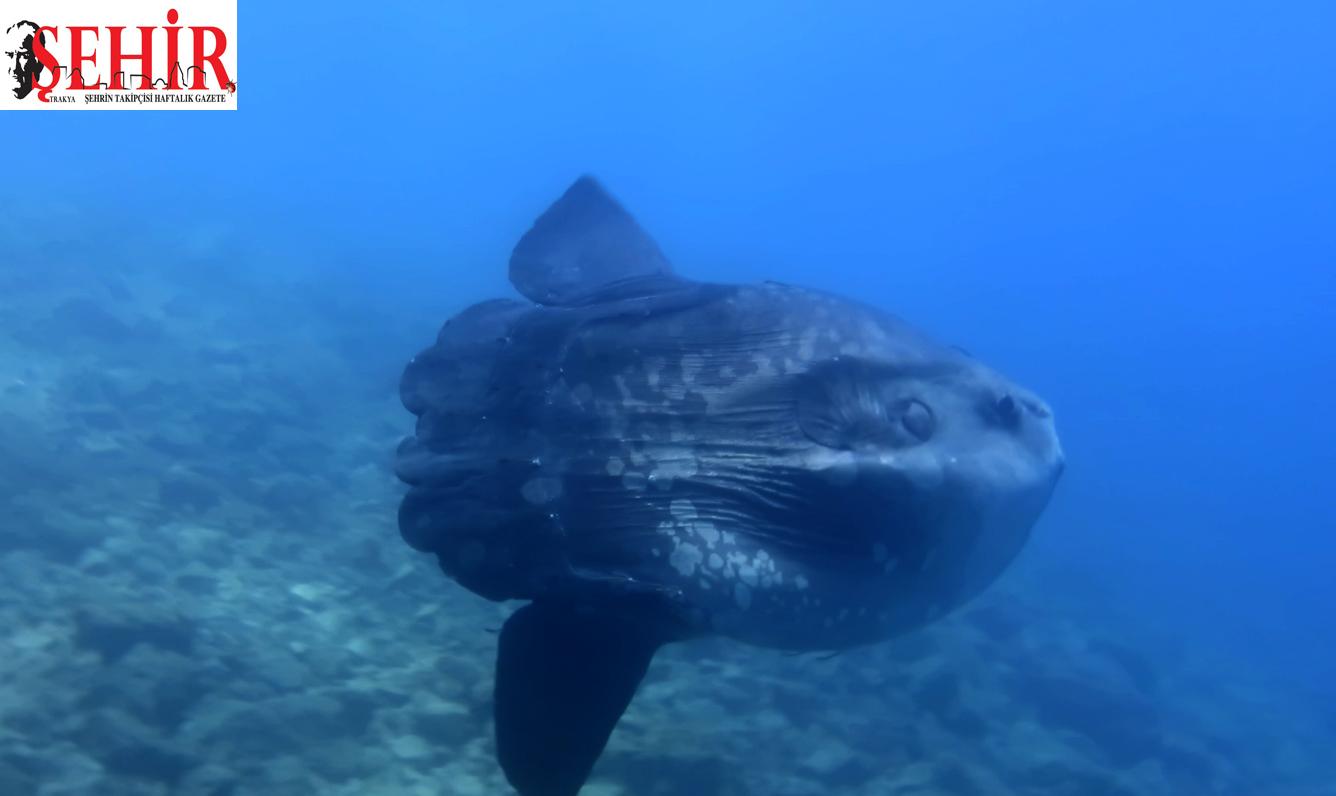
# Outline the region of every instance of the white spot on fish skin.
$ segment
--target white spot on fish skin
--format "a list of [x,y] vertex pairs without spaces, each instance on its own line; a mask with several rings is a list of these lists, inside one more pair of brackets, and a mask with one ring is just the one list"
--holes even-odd
[[709,567],[713,569],[722,569],[724,563],[722,558],[716,553],[710,553],[708,561]]
[[657,389],[660,382],[661,371],[666,364],[665,358],[654,356],[656,357],[649,357],[644,360],[643,366],[647,382],[650,387]]
[[795,577],[795,584],[799,590],[805,590],[809,588],[809,581],[804,575],[800,574]]
[[860,336],[865,339],[880,342],[886,340],[886,334],[879,324],[865,318],[861,323]]
[[815,352],[815,345],[818,333],[818,329],[814,328],[809,328],[803,335],[798,350],[798,358],[803,362],[809,362],[814,358]]
[[528,503],[537,505],[546,504],[560,497],[563,490],[560,479],[540,476],[529,480],[521,488],[521,494]]
[[610,457],[607,462],[606,467],[606,471],[610,476],[615,477],[621,476],[625,469],[625,463],[618,457]]
[[657,464],[649,475],[649,480],[662,490],[671,488],[674,480],[690,478],[697,475],[699,466],[696,460],[691,456],[683,452],[677,452],[669,456],[657,459]]
[[757,572],[755,568],[749,564],[747,564],[739,568],[738,574],[745,585],[749,587],[754,587],[758,584]]
[[741,583],[734,584],[734,597],[737,604],[742,610],[746,610],[750,608],[751,604],[751,591],[747,586]]
[[691,576],[702,562],[703,557],[699,548],[690,543],[678,543],[670,557],[670,564],[683,576]]
[[623,474],[621,480],[623,488],[630,491],[640,491],[646,489],[647,479],[645,475],[641,473],[633,471],[628,471]]
[[698,521],[693,524],[693,529],[698,537],[704,540],[709,548],[714,548],[720,538],[720,534],[714,524],[709,522],[702,522]]
[[613,376],[614,383],[618,390],[621,398],[621,402],[625,405],[633,405],[644,402],[635,401],[627,385],[624,377],[620,373]]

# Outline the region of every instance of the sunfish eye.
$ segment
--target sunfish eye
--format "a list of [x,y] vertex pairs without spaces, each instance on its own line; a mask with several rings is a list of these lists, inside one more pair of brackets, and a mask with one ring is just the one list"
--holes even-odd
[[905,397],[910,385],[889,370],[854,360],[843,360],[819,366],[805,376],[799,387],[798,410],[800,427],[809,438],[826,447],[848,450],[874,448],[903,448],[923,443],[933,436],[936,426],[935,416],[927,404],[917,398]]
[[994,403],[994,412],[1000,424],[1007,428],[1014,428],[1019,425],[1021,418],[1020,408],[1016,400],[1009,394],[1004,394]]
[[904,429],[919,442],[927,441],[932,435],[935,429],[935,419],[931,411],[926,404],[916,399],[911,399],[904,402],[900,413],[900,422]]

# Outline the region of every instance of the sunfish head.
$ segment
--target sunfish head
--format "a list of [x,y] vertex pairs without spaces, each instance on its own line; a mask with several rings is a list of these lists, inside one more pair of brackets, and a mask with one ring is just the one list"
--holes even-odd
[[792,493],[799,511],[762,512],[768,522],[788,522],[787,532],[807,541],[796,558],[806,566],[805,580],[814,596],[796,595],[788,601],[800,620],[790,628],[770,627],[775,644],[799,646],[838,646],[876,640],[919,626],[962,604],[992,582],[1018,554],[1048,501],[1065,464],[1051,410],[1037,395],[952,347],[940,345],[893,318],[855,303],[808,295],[807,300],[829,312],[817,327],[832,342],[799,360],[777,389],[791,418],[775,418],[798,442],[770,477]]
[[611,317],[580,331],[561,366],[563,377],[584,399],[563,427],[581,429],[582,438],[621,441],[596,448],[616,474],[609,488],[588,491],[599,507],[573,512],[597,527],[602,516],[633,517],[657,530],[653,537],[624,532],[602,550],[603,559],[639,581],[679,588],[706,618],[708,629],[758,644],[791,648],[837,648],[883,639],[926,623],[961,604],[997,577],[1021,549],[1064,468],[1051,410],[1041,399],[953,347],[941,345],[889,315],[853,301],[783,284],[715,287],[658,314]]

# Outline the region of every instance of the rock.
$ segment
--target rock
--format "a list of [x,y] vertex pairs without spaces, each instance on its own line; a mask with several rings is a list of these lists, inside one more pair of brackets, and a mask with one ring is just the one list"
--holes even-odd
[[175,468],[164,476],[158,487],[158,498],[164,508],[174,512],[200,512],[221,504],[222,496],[217,484],[211,480],[183,468]]
[[944,667],[932,670],[915,684],[912,695],[916,708],[935,717],[946,728],[962,738],[978,739],[986,735],[988,728],[987,722],[981,716],[962,702],[960,677],[953,671]]
[[[75,515],[54,507],[37,508],[15,502],[6,502],[0,509],[5,519],[4,529],[0,534],[0,554],[16,550],[34,550],[57,562],[67,564],[74,563],[86,552],[100,543],[105,535],[105,526],[88,518]],[[0,480],[12,485],[16,479],[6,477],[0,471]],[[33,471],[27,470],[23,476],[31,476]]]
[[1129,684],[1110,679],[1084,677],[1072,672],[1046,674],[1032,673],[1021,678],[1022,685],[1018,698],[1035,706],[1042,721],[1051,726],[1074,731],[1090,739],[1117,765],[1130,766],[1156,754],[1161,748],[1159,717],[1156,707]]
[[198,663],[181,655],[145,645],[138,645],[129,651],[117,666],[102,668],[79,703],[83,710],[93,710],[99,707],[112,707],[126,712],[148,725],[170,734],[181,724],[202,696],[217,687],[221,667]]
[[80,338],[94,341],[100,345],[123,345],[152,335],[152,325],[145,323],[130,324],[109,311],[103,303],[90,298],[75,298],[62,303],[52,311],[48,328],[50,334],[63,340],[65,345],[79,342]]
[[389,748],[395,756],[403,760],[417,760],[428,757],[434,753],[433,747],[419,735],[411,735],[396,736],[389,741]]
[[1128,789],[1111,774],[1080,767],[1076,762],[1058,758],[1048,758],[1024,767],[1021,772],[1013,777],[1009,783],[1020,792],[1042,794],[1054,796],[1140,796],[1136,792]]
[[300,658],[288,650],[277,648],[266,648],[249,658],[231,661],[235,672],[247,682],[249,694],[257,698],[266,698],[282,693],[299,690],[313,679],[311,670]]
[[11,794],[25,794],[37,792],[38,780],[28,772],[24,771],[0,758],[0,793]]
[[599,764],[594,775],[601,790],[616,790],[612,785],[620,786],[620,791],[631,796],[678,796],[683,793],[684,783],[692,796],[738,796],[752,792],[742,782],[749,777],[754,777],[758,772],[741,770],[716,756],[704,758],[643,754],[633,755],[610,753]]
[[433,701],[426,704],[411,704],[411,715],[412,725],[416,732],[434,744],[448,748],[457,747],[481,735],[482,728],[473,713],[465,706],[455,703],[440,701]]
[[367,732],[378,709],[399,704],[396,697],[387,698],[388,695],[352,690],[330,692],[330,696],[338,700],[341,706],[341,719],[346,727],[346,732],[349,737],[359,737]]
[[178,792],[195,796],[236,796],[242,792],[242,778],[234,767],[210,763],[193,769],[185,774],[178,784]]
[[100,710],[93,712],[77,733],[81,747],[87,749],[102,765],[108,773],[129,778],[154,781],[173,786],[200,761],[179,745],[127,714],[113,710]]
[[280,515],[295,517],[305,517],[311,506],[319,506],[327,500],[330,490],[329,485],[317,479],[286,474],[272,480],[272,482],[264,486],[258,499],[261,504]]
[[186,655],[190,654],[194,645],[195,627],[169,607],[144,603],[113,603],[87,607],[77,612],[75,642],[79,647],[97,652],[106,663],[115,663],[136,645],[143,644]]
[[253,702],[210,698],[193,710],[181,730],[183,736],[202,746],[225,750],[224,756],[236,759],[251,756],[265,757],[277,750],[288,750],[310,755],[333,742],[358,739],[365,733],[370,722],[368,706],[356,696],[346,696],[337,692],[321,693],[297,693]]
[[1143,694],[1150,695],[1157,690],[1159,678],[1158,674],[1148,658],[1132,648],[1104,639],[1096,639],[1091,642],[1090,647],[1091,651],[1104,655],[1117,664]]
[[995,642],[1007,642],[1017,636],[1026,626],[1025,617],[1022,616],[1008,603],[995,599],[987,602],[968,612],[965,616],[965,620],[982,631]]
[[197,763],[194,759],[163,744],[150,742],[146,743],[123,743],[97,756],[109,773],[130,777],[159,781],[170,786],[175,784]]
[[934,767],[934,780],[944,793],[948,793],[952,796],[974,796],[981,793],[982,789],[975,776],[964,762],[955,758],[948,758],[937,763]]
[[983,739],[989,732],[989,725],[987,720],[977,712],[961,705],[955,710],[941,717],[943,725],[957,735],[968,740],[975,741]]
[[[0,745],[0,767],[7,767],[18,773],[18,781],[31,780],[40,785],[32,790],[0,791],[5,794],[34,794],[68,796],[106,792],[104,785],[108,778],[103,766],[90,757],[84,745],[64,739],[33,748],[12,744]],[[121,792],[132,792],[127,783],[121,787]]]
[[1217,780],[1217,766],[1214,760],[1202,751],[1190,748],[1180,743],[1166,743],[1158,754],[1166,777],[1177,785],[1182,792],[1211,792],[1213,783]]
[[821,776],[826,781],[847,781],[847,777],[841,775],[858,766],[857,756],[851,748],[838,739],[832,738],[815,746],[798,761],[799,766]]
[[934,670],[917,683],[914,689],[913,696],[916,705],[921,709],[940,717],[954,711],[959,703],[960,684],[957,675],[948,669],[943,668]]
[[926,659],[935,654],[938,650],[931,634],[923,631],[913,633],[885,642],[882,652],[888,659],[902,663],[911,663]]

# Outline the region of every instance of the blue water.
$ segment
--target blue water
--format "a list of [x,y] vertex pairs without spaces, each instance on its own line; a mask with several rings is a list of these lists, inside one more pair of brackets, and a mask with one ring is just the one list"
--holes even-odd
[[595,173],[632,210],[685,275],[728,281],[772,279],[820,287],[872,301],[963,347],[1043,395],[1055,408],[1069,468],[1020,565],[1038,600],[1132,638],[1150,658],[1206,648],[1250,671],[1280,698],[1336,700],[1328,675],[1336,665],[1336,506],[1330,481],[1336,472],[1336,53],[1336,7],[1323,3],[755,3],[401,4],[297,3],[241,6],[238,113],[8,114],[0,124],[10,145],[5,182],[17,205],[14,250],[40,238],[52,260],[86,259],[114,240],[118,258],[147,260],[184,240],[202,254],[178,266],[214,275],[233,267],[228,251],[261,252],[277,286],[288,268],[348,304],[374,303],[388,330],[414,319],[397,345],[359,349],[369,372],[389,380],[408,353],[401,340],[429,341],[430,324],[472,301],[507,291],[503,265],[518,234],[579,173]]

